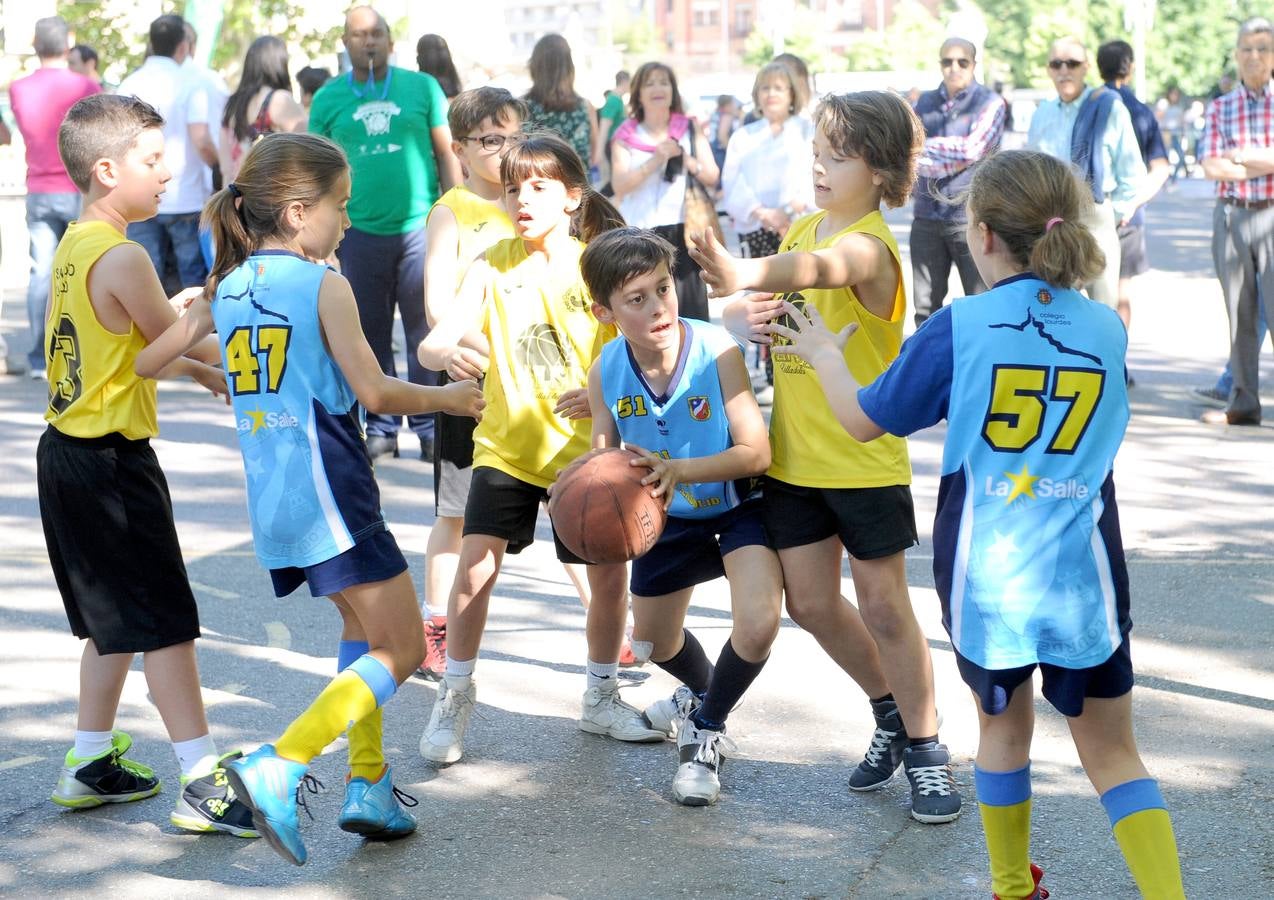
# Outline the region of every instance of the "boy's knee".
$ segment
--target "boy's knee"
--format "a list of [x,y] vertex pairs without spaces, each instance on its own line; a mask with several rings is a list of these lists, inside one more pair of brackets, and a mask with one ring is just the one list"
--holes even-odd
[[918,626],[906,592],[880,591],[862,591],[858,596],[858,605],[861,616],[874,637],[879,640],[903,639]]
[[753,661],[759,661],[767,656],[778,634],[780,622],[779,615],[776,610],[774,613],[751,617],[746,621],[736,621],[732,630],[730,640],[738,654],[744,658]]
[[789,593],[786,598],[786,606],[789,615],[802,629],[816,634],[827,617],[828,609],[826,603],[819,599],[808,596],[793,595]]

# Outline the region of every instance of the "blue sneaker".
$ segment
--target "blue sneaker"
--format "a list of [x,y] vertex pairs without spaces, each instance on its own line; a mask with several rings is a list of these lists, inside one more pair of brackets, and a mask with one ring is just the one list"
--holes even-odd
[[225,768],[228,781],[238,798],[252,809],[254,826],[275,851],[295,865],[304,865],[308,855],[299,830],[298,805],[305,806],[301,794],[304,789],[317,794],[319,782],[307,773],[308,765],[279,757],[273,745],[266,744],[248,756],[228,762]]
[[386,766],[380,778],[374,783],[360,777],[350,779],[347,784],[346,796],[338,822],[340,829],[374,840],[391,840],[407,836],[416,830],[417,823],[414,817],[403,809],[401,804],[414,807],[419,803],[416,799],[394,787],[390,767]]

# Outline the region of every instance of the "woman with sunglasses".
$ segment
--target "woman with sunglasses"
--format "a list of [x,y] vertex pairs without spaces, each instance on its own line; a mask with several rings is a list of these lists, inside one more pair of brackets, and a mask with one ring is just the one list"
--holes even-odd
[[942,84],[935,90],[922,93],[914,107],[925,128],[925,148],[918,167],[914,218],[910,239],[915,319],[917,327],[945,303],[952,264],[956,266],[965,296],[981,293],[987,289],[973,262],[965,238],[965,204],[951,201],[968,189],[975,163],[998,150],[1006,119],[1006,103],[1000,96],[975,80],[976,46],[963,38],[950,37],[941,46],[939,56]]

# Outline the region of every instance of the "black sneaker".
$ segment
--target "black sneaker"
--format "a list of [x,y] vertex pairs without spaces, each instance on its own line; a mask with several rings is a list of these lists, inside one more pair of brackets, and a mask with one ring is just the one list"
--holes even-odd
[[855,791],[864,792],[877,790],[890,783],[902,761],[909,739],[896,704],[892,701],[886,701],[878,705],[872,705],[876,726],[864,758],[850,775],[849,788]]
[[58,805],[74,809],[88,809],[110,803],[121,803],[144,799],[156,795],[160,790],[161,784],[152,769],[134,761],[123,758],[131,747],[131,738],[124,732],[114,731],[111,748],[97,756],[84,759],[76,757],[73,750],[67,752],[61,774],[51,800]]
[[911,816],[922,823],[933,824],[951,822],[960,816],[962,801],[953,779],[948,748],[942,744],[933,742],[917,747],[908,747],[904,752],[904,768],[911,787],[912,801]]
[[213,771],[204,776],[181,779],[182,789],[170,818],[171,823],[182,830],[201,833],[224,832],[238,837],[255,838],[261,836],[254,826],[251,809],[236,797],[226,778],[225,762],[242,757],[242,752],[233,752],[222,757]]

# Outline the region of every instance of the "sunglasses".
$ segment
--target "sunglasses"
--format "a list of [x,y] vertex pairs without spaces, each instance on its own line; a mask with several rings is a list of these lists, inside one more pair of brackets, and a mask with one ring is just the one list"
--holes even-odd
[[462,137],[458,139],[460,143],[475,141],[479,143],[483,149],[490,152],[497,151],[503,148],[507,141],[512,147],[524,140],[522,135],[513,135],[491,134],[478,137]]
[[966,58],[949,58],[945,57],[940,59],[940,64],[943,69],[950,68],[957,65],[962,69],[968,69],[973,65],[973,61]]
[[1072,71],[1084,65],[1086,62],[1072,59],[1053,59],[1048,62],[1048,68],[1055,71],[1061,70],[1063,68]]

